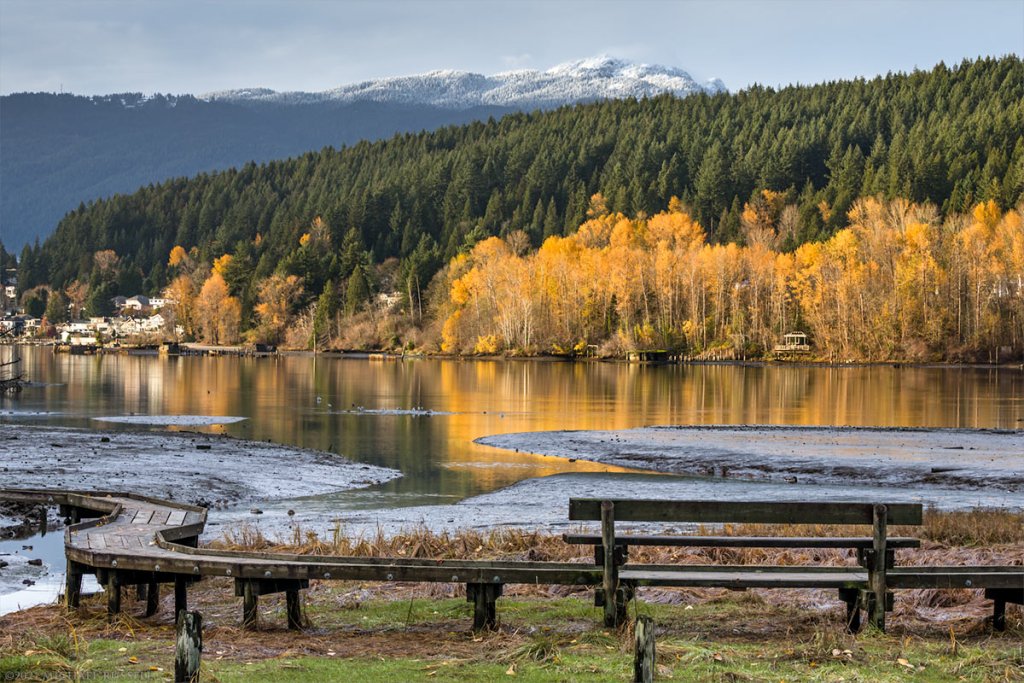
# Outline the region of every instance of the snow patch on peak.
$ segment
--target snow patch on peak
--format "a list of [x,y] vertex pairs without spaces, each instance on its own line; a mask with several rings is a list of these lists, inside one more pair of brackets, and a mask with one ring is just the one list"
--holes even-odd
[[347,85],[319,93],[287,92],[281,93],[261,87],[201,94],[200,100],[245,103],[307,104],[325,102],[350,103],[363,101],[428,105],[454,109],[463,109],[485,105],[519,108],[543,108],[594,100],[650,97],[665,93],[681,96],[702,92],[713,94],[726,91],[724,84],[716,78],[701,85],[682,69],[657,65],[639,64],[604,55],[562,63],[544,71],[524,69],[503,72],[489,76],[457,70],[436,70],[417,75],[392,77]]

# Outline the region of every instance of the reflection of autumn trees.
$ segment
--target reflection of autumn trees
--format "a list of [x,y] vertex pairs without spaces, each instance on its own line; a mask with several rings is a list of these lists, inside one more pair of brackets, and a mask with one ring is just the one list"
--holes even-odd
[[849,225],[826,241],[805,243],[791,252],[778,251],[792,229],[794,207],[783,205],[776,193],[766,192],[742,212],[748,244],[706,244],[703,230],[676,199],[666,211],[650,217],[609,213],[599,195],[593,199],[588,219],[573,236],[548,238],[537,252],[522,254],[499,237],[488,238],[449,264],[450,293],[442,343],[446,350],[483,352],[567,350],[588,343],[604,344],[607,351],[656,347],[698,352],[715,347],[728,347],[754,354],[769,350],[786,330],[806,329],[821,354],[843,359],[988,357],[1002,346],[1024,347],[1024,229],[1019,209],[1002,213],[993,202],[979,204],[970,215],[953,215],[941,221],[934,207],[897,200],[886,202],[871,198],[856,200],[848,213]]

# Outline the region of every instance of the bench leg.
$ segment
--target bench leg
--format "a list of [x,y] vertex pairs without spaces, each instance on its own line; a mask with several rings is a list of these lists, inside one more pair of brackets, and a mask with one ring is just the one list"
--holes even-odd
[[[606,597],[607,594],[603,588],[596,589],[594,594],[595,602],[595,606],[604,608],[604,613],[606,618],[605,627],[616,627],[625,623],[628,621],[628,604],[634,597],[635,590],[633,586],[625,585],[622,585],[615,591],[611,608],[609,608],[609,602]],[[610,612],[614,618],[611,624],[608,622],[607,617]]]
[[886,612],[894,611],[894,593],[891,591],[886,591],[881,605],[879,605],[874,591],[869,589],[861,591],[861,608],[867,612],[869,620],[868,623],[873,626],[884,632]]
[[986,599],[991,599],[993,602],[993,613],[992,622],[994,631],[1005,631],[1006,627],[1006,604],[1010,602],[1024,604],[1024,588],[1020,589],[1012,589],[986,588],[984,594]]
[[857,633],[861,627],[860,598],[860,590],[856,588],[839,588],[839,598],[846,603],[846,628],[849,633]]

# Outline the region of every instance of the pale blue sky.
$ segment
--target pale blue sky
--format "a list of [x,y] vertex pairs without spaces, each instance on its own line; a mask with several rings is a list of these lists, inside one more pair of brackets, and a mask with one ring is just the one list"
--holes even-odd
[[817,82],[931,67],[940,60],[950,64],[981,55],[1024,54],[1024,0],[863,0],[855,2],[844,0],[637,0],[629,3],[610,0],[405,0],[401,1],[267,0],[0,0],[0,92],[57,91],[92,94],[130,91],[184,93],[259,86],[282,90],[321,90],[367,79],[454,68],[488,74],[513,68],[548,68],[558,63],[602,54],[683,68],[699,79],[719,77],[734,91],[755,82],[770,85]]

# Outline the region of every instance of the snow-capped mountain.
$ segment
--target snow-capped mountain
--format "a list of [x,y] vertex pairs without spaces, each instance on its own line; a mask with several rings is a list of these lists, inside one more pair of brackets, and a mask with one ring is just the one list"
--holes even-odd
[[245,103],[309,104],[326,102],[349,103],[364,101],[401,104],[416,104],[455,109],[466,109],[479,106],[497,106],[517,108],[546,107],[603,99],[640,98],[666,93],[682,96],[700,92],[715,93],[726,91],[724,84],[718,78],[699,84],[686,71],[677,68],[634,63],[608,57],[599,57],[560,64],[546,71],[520,70],[499,73],[491,76],[452,70],[433,71],[424,74],[367,81],[317,93],[295,92],[278,92],[263,88],[256,88],[208,93],[199,97],[206,100]]

